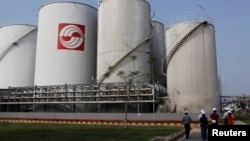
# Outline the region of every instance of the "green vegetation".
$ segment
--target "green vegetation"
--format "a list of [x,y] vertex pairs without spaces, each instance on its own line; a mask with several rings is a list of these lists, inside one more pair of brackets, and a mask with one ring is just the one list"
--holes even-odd
[[250,125],[250,118],[249,117],[247,118],[238,118],[240,117],[236,118],[236,120],[239,120],[249,125]]
[[250,125],[250,119],[246,120],[240,120],[243,122],[249,125]]
[[238,116],[240,115],[235,115],[235,120],[238,120],[243,122],[249,125],[250,125],[250,118],[249,113],[248,115],[240,116],[242,115]]
[[235,113],[236,120],[241,120],[241,121],[246,123],[246,124],[250,125],[250,112],[245,112],[243,113],[239,113],[241,114]]
[[183,127],[177,126],[172,127],[160,126],[129,126],[125,129],[124,126],[98,125],[73,124],[37,123],[24,123],[4,122],[0,122],[0,135],[1,141],[56,141],[148,141],[156,136],[167,136],[175,132],[180,131],[184,128]]

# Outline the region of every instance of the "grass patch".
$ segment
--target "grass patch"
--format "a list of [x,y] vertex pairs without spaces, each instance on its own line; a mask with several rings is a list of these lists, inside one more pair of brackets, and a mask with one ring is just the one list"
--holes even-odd
[[1,141],[35,141],[33,140],[40,141],[140,141],[148,141],[156,136],[167,136],[175,132],[179,131],[183,129],[183,127],[177,126],[170,127],[162,126],[128,126],[125,130],[124,126],[99,125],[69,124],[33,123],[22,123],[4,122],[0,122],[0,135]]
[[244,120],[241,120],[241,121],[246,123],[246,124],[250,125],[250,119],[246,120],[248,119]]

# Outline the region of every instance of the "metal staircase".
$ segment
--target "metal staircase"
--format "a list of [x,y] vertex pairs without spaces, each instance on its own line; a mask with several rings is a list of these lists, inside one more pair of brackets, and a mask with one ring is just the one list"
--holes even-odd
[[113,65],[109,66],[105,73],[99,78],[97,82],[100,83],[102,83],[117,67],[122,62],[132,53],[142,45],[150,40],[154,33],[153,31],[153,27],[151,27],[152,31],[151,29],[150,35],[147,35],[149,36],[145,38],[137,45],[123,56],[116,62]]
[[0,60],[4,59],[3,58],[12,47],[16,46],[19,41],[26,37],[31,33],[37,29],[35,27],[34,29],[30,31],[20,35],[19,37],[9,43],[8,44],[7,46],[0,51]]
[[167,62],[166,67],[168,68],[169,63],[176,52],[179,48],[188,38],[188,36],[189,38],[191,34],[192,36],[192,32],[193,33],[201,26],[208,23],[209,22],[205,21],[201,23],[196,26],[190,31],[186,34],[184,35],[180,35],[180,37],[179,35],[180,39],[174,46],[171,50],[169,54],[167,56]]

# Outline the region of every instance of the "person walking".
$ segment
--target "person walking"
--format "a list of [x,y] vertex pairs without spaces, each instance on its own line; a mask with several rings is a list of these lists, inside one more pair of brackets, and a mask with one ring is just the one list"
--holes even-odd
[[218,125],[219,115],[217,112],[217,109],[215,108],[213,108],[213,113],[210,114],[211,124],[212,125]]
[[227,119],[226,118],[229,112],[229,110],[231,114],[230,114],[234,119],[234,116],[232,112],[231,113],[231,109],[227,108],[229,109],[226,109],[226,113],[225,111],[223,115],[224,124],[227,125]]
[[[201,108],[200,113],[197,118],[198,122],[200,122],[200,118],[201,118],[203,113],[205,113],[205,111],[206,110],[202,109]],[[202,137],[202,133],[201,122],[200,124],[200,129],[201,135]]]
[[185,131],[186,139],[189,139],[190,132],[191,128],[191,124],[192,120],[190,116],[188,115],[188,111],[185,111],[184,115],[182,121],[183,119],[183,123]]
[[208,117],[207,119],[206,115],[204,111],[202,114],[202,118],[201,116],[200,121],[201,135],[202,139],[205,140],[207,139],[207,135],[208,121]]
[[204,111],[204,109],[202,109],[201,108],[200,113],[197,117],[198,122],[202,116],[202,114]]
[[228,111],[228,115],[226,117],[226,125],[234,125],[234,116],[233,116],[231,111]]

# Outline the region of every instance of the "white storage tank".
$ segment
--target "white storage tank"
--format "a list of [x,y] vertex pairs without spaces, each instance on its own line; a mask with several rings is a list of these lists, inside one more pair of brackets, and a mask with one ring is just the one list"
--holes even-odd
[[132,80],[150,81],[152,77],[151,74],[151,64],[150,40],[152,36],[153,32],[151,17],[150,12],[150,5],[147,1],[143,0],[101,0],[99,4],[98,21],[98,42],[97,65],[97,82],[122,82],[127,81],[121,76],[134,76]]
[[44,5],[39,9],[38,25],[37,48],[36,56],[35,79],[35,85],[61,85],[66,83],[69,84],[79,84],[92,83],[93,79],[96,74],[96,61],[97,39],[97,9],[89,5],[83,3],[71,2],[55,2]]
[[14,25],[9,25],[1,27],[0,30],[0,83],[0,87],[1,89],[5,89],[9,87],[16,87],[33,86],[34,80],[35,57],[36,49],[36,47],[37,27],[33,25],[19,24],[12,24]]
[[215,32],[214,25],[209,21],[203,20],[205,21],[196,20],[198,21],[190,21],[179,23],[173,25],[168,27],[166,31],[167,55],[167,79],[168,93],[172,99],[172,110],[178,112],[183,112],[187,110],[192,113],[198,113],[200,109],[204,109],[208,112],[213,110],[211,109],[215,106],[218,110],[220,106],[220,97],[218,84],[217,61],[216,53]]
[[166,78],[165,75],[166,75],[164,71],[166,69],[162,68],[164,67],[164,63],[166,59],[166,51],[164,39],[165,39],[164,32],[164,24],[158,21],[155,21],[153,22],[154,26],[154,36],[152,43],[153,41],[153,46],[152,51],[154,55],[154,82],[159,83],[164,86],[165,86],[166,82]]

